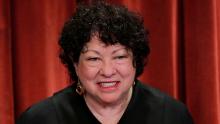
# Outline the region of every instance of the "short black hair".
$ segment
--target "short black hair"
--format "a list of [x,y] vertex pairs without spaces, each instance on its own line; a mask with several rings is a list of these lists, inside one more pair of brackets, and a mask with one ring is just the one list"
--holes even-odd
[[90,39],[94,33],[98,33],[99,38],[106,44],[110,45],[118,43],[124,46],[128,49],[133,53],[133,64],[136,69],[135,79],[143,73],[145,62],[146,64],[146,59],[150,52],[148,37],[148,31],[144,27],[143,18],[136,13],[128,10],[125,6],[119,5],[115,5],[111,4],[101,1],[98,2],[95,2],[88,5],[83,4],[78,6],[75,12],[71,18],[66,22],[63,29],[59,40],[60,50],[60,54],[59,56],[62,62],[67,68],[69,72],[70,78],[74,81],[78,80],[74,67],[74,63],[78,63],[80,54],[86,43],[90,41]]

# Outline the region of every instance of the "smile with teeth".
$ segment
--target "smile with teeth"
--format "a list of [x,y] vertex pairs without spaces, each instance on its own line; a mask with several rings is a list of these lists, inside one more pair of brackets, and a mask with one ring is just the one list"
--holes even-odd
[[118,85],[116,84],[120,83],[117,81],[115,82],[102,82],[98,83],[99,85],[100,86],[104,88],[114,87]]

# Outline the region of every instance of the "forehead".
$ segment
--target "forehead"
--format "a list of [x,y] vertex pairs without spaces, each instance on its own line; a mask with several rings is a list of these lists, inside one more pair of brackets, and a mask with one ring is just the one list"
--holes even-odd
[[92,49],[103,50],[101,49],[106,50],[106,49],[113,50],[123,48],[127,49],[126,48],[126,47],[118,43],[117,43],[113,45],[106,44],[103,42],[102,41],[98,36],[95,35],[91,37],[90,41],[86,43],[85,47],[83,49],[84,53],[85,52],[88,50]]

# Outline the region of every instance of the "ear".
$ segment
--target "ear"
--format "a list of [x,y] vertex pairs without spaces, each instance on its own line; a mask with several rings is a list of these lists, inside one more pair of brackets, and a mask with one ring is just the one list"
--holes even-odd
[[78,63],[74,63],[74,66],[76,74],[78,75]]

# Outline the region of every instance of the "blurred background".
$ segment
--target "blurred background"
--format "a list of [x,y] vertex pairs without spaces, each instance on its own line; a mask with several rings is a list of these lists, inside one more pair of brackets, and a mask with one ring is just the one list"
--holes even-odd
[[[186,104],[193,117],[196,124],[220,124],[220,29],[220,0],[106,0],[112,3],[125,5],[131,10],[136,12],[143,16],[145,25],[150,33],[150,40],[151,52],[148,64],[145,68],[144,74],[140,78],[140,80],[155,87],[181,101]],[[65,21],[74,13],[77,1],[73,0],[0,0],[0,124],[13,124],[18,116],[31,105],[51,95],[55,92],[69,85],[69,79],[67,71],[61,63],[58,56],[59,51],[58,42],[60,32]]]

